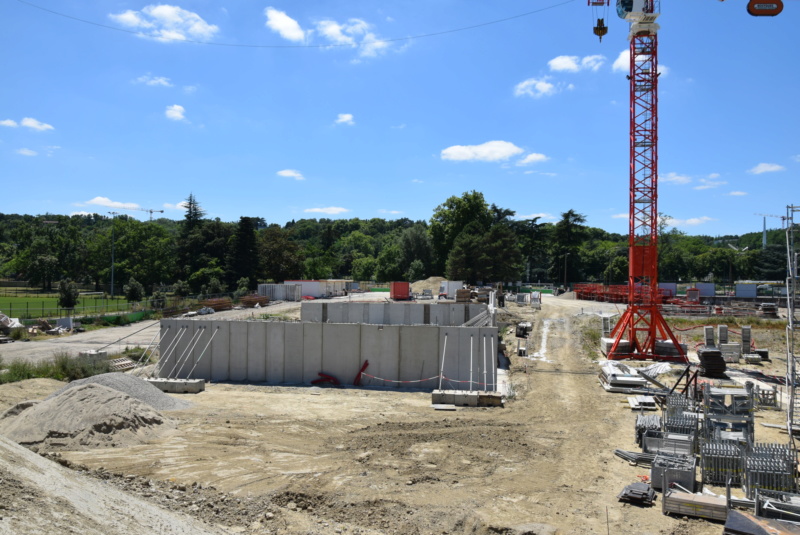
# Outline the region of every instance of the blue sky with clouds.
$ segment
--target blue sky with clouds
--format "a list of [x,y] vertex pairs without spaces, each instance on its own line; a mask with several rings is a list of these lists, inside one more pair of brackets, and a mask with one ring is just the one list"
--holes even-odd
[[[627,233],[628,148],[627,24],[608,11],[609,32],[601,44],[592,33],[593,13],[583,0],[506,0],[502,2],[375,0],[280,2],[189,0],[162,5],[145,1],[0,0],[0,18],[6,22],[0,38],[0,174],[3,178],[0,212],[34,214],[120,211],[145,220],[149,214],[132,208],[164,210],[165,217],[182,218],[181,202],[192,192],[210,216],[233,222],[243,215],[264,217],[271,224],[312,217],[429,219],[435,207],[449,197],[475,188],[491,203],[551,222],[571,208],[587,216],[589,225]],[[783,214],[787,203],[800,203],[800,109],[797,105],[799,0],[788,0],[780,16],[757,18],[747,15],[745,0],[662,0],[660,43],[659,210],[674,218],[673,225],[691,234],[736,234],[761,230],[762,220],[756,213]]]

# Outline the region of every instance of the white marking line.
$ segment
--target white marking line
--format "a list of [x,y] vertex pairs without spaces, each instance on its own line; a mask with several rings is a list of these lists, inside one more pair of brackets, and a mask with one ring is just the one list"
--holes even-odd
[[535,360],[545,362],[553,362],[546,358],[546,349],[549,330],[552,323],[556,322],[563,323],[562,319],[555,320],[551,319],[544,319],[541,337],[540,349],[532,355],[524,358],[531,360]]

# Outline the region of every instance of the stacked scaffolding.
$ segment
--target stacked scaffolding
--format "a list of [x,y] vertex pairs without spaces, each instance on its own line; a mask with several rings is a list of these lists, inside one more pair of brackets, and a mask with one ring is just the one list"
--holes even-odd
[[[787,384],[789,388],[790,400],[787,413],[787,425],[789,432],[790,440],[793,440],[795,431],[800,429],[800,393],[798,389],[800,385],[800,366],[798,362],[798,357],[795,353],[795,332],[799,324],[796,314],[797,287],[800,282],[798,275],[798,254],[794,241],[795,224],[794,219],[794,213],[800,211],[800,206],[794,206],[788,205],[786,218],[787,224],[786,236],[787,252],[787,275],[786,282],[787,304],[787,330],[786,334],[787,352]],[[797,449],[796,444],[792,445]]]
[[744,469],[743,464],[743,446],[733,441],[715,441],[701,445],[701,475],[703,483],[718,486],[725,486],[729,480],[732,486],[742,486]]
[[[706,443],[722,440],[734,440],[749,444],[753,444],[755,428],[754,424],[755,400],[753,385],[748,382],[744,388],[714,388],[707,384],[703,385],[704,438]],[[728,404],[727,399],[732,400]]]
[[640,414],[637,417],[635,427],[635,439],[637,445],[642,446],[643,444],[643,438],[646,433],[651,430],[660,431],[662,427],[662,416],[649,414],[648,415]]

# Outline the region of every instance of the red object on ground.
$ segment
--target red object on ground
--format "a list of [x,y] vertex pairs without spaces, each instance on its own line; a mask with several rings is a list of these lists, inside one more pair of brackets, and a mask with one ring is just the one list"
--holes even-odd
[[390,282],[390,299],[399,300],[407,300],[411,298],[410,286],[410,282]]
[[320,372],[318,374],[321,378],[311,381],[311,385],[312,384],[330,383],[334,385],[341,385],[338,379],[330,375]]
[[367,368],[369,364],[369,360],[365,360],[364,363],[361,368],[353,382],[354,387],[355,386],[360,386],[361,378],[362,374]]

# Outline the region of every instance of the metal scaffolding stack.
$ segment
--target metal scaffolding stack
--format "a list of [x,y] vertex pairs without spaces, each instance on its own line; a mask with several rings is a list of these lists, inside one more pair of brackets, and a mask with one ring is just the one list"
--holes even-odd
[[742,485],[748,499],[753,499],[757,492],[762,490],[784,492],[796,492],[795,468],[796,464],[792,459],[775,455],[774,452],[767,455],[759,455],[752,452],[746,455],[744,461],[744,480]]
[[[794,206],[788,205],[786,219],[787,269],[786,287],[787,299],[787,330],[786,334],[787,350],[787,385],[789,385],[790,401],[788,405],[787,418],[790,440],[794,439],[794,432],[800,429],[800,391],[800,364],[798,360],[799,356],[795,354],[795,332],[800,324],[796,314],[797,287],[800,282],[798,275],[798,253],[795,246],[794,235],[795,230],[794,213],[800,211],[800,206]],[[798,445],[794,444],[795,451]]]
[[664,411],[665,417],[671,418],[680,416],[686,413],[691,413],[694,409],[694,401],[688,397],[678,394],[672,393],[667,396]]
[[661,430],[662,424],[662,419],[660,415],[651,415],[639,414],[637,417],[635,427],[635,434],[636,444],[641,446],[643,443],[643,435],[649,430]]
[[684,413],[678,416],[668,417],[664,418],[663,429],[665,432],[689,435],[697,434],[698,426],[698,419],[696,414],[690,413]]
[[[703,403],[704,423],[703,430],[704,438],[707,443],[722,440],[731,440],[740,441],[748,445],[754,443],[755,424],[754,426],[755,398],[753,384],[748,382],[744,388],[714,388],[707,384],[703,384]],[[726,403],[726,399],[731,399],[730,404]]]
[[725,486],[729,480],[732,486],[741,486],[743,479],[743,446],[731,441],[715,441],[701,445],[701,475],[703,484]]

